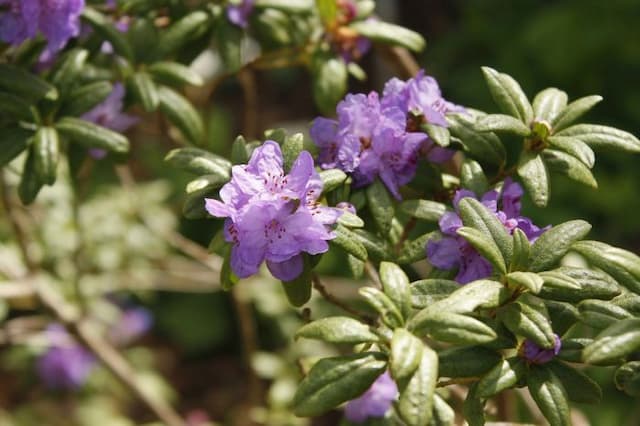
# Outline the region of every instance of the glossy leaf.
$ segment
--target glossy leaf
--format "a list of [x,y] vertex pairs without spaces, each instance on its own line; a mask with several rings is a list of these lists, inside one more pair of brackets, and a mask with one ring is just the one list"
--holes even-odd
[[531,395],[536,403],[551,426],[571,426],[570,411],[567,394],[560,381],[548,367],[544,366],[533,366],[530,370],[527,379],[527,384]]
[[584,238],[591,229],[591,225],[585,221],[581,220],[574,220],[557,225],[546,231],[539,237],[531,247],[530,254],[530,262],[529,267],[531,271],[536,272],[546,270],[555,266],[568,251],[575,242]]
[[418,368],[422,360],[425,346],[421,340],[405,329],[401,328],[394,329],[390,347],[390,371],[393,378],[398,383],[410,378]]
[[609,302],[600,300],[583,300],[578,306],[581,315],[580,317],[581,321],[588,325],[597,329],[603,329],[616,322],[625,319],[633,317],[632,314],[621,307]]
[[62,135],[74,142],[89,148],[98,148],[117,153],[127,153],[129,150],[129,141],[124,135],[94,124],[84,120],[70,117],[65,117],[55,124],[56,130]]
[[481,161],[490,163],[496,165],[501,165],[505,163],[506,151],[501,141],[494,133],[488,132],[478,133],[475,129],[475,119],[466,114],[448,114],[446,118],[449,125],[449,130],[455,141],[463,146],[464,150],[475,159]]
[[551,149],[547,149],[543,151],[543,158],[549,170],[557,172],[566,176],[580,183],[582,183],[593,188],[597,188],[597,182],[589,169],[582,161],[575,157],[562,151]]
[[593,167],[595,163],[595,155],[592,149],[578,138],[566,136],[551,136],[547,138],[547,140],[551,147],[562,151],[576,158],[589,168]]
[[533,118],[533,110],[526,96],[517,82],[507,74],[501,73],[489,67],[481,67],[487,84],[494,100],[502,112],[518,119],[527,124],[531,122]]
[[404,47],[415,52],[420,52],[426,47],[426,43],[424,39],[420,34],[400,26],[376,20],[367,20],[350,23],[349,27],[370,40]]
[[321,179],[323,183],[323,193],[327,193],[332,191],[343,185],[348,176],[341,170],[337,169],[329,169],[327,170],[322,170],[319,174]]
[[202,77],[190,68],[177,62],[167,61],[159,61],[161,62],[156,62],[149,66],[148,71],[154,78],[167,83],[175,85],[185,85],[200,86],[204,84],[204,81]]
[[486,373],[497,365],[502,359],[498,353],[490,349],[478,346],[449,348],[439,352],[439,372],[441,376],[453,378],[468,377],[479,377]]
[[[480,202],[470,197],[462,199],[457,206],[464,225],[475,229],[492,238],[500,253],[503,260],[503,265],[511,261],[513,250],[513,239],[507,232],[504,226],[497,217]],[[506,270],[505,266],[499,268],[502,271]]]
[[510,115],[500,114],[490,114],[478,119],[475,125],[476,130],[480,132],[491,132],[506,133],[524,137],[531,135],[531,129],[519,119]]
[[199,113],[187,99],[173,90],[165,86],[158,86],[157,91],[160,109],[177,128],[181,131],[184,136],[190,143],[198,145],[203,143],[205,134],[204,125],[201,117]]
[[58,90],[52,85],[33,74],[19,67],[0,62],[0,87],[10,93],[27,98],[32,101],[37,101],[43,98],[55,101],[58,97]]
[[368,326],[355,319],[348,317],[329,317],[314,321],[303,326],[296,332],[296,338],[302,337],[312,339],[317,339],[333,343],[346,343],[353,344],[369,342],[379,342],[378,336],[370,331]]
[[640,348],[640,319],[636,318],[631,318],[620,321],[614,323],[601,332],[583,351],[583,356],[584,362],[592,364],[599,364],[619,359],[624,357]]
[[392,300],[381,291],[372,287],[363,287],[359,289],[359,294],[362,296],[369,306],[373,308],[381,317],[382,322],[392,329],[398,328],[403,326],[404,322],[402,315],[399,309]]
[[640,152],[640,141],[635,136],[628,132],[611,127],[599,125],[585,124],[579,124],[567,128],[557,133],[556,136],[563,136],[574,137],[592,147],[600,148],[606,148],[634,153]]
[[425,346],[423,350],[422,358],[418,368],[408,380],[406,384],[400,383],[399,389],[400,393],[396,407],[399,417],[404,421],[407,426],[419,426],[428,424],[431,419],[434,395],[438,376],[438,359],[436,353],[432,350]]
[[461,166],[460,177],[462,187],[472,191],[477,195],[485,194],[489,188],[489,183],[479,163],[470,159],[465,159]]
[[477,384],[477,395],[482,398],[487,398],[499,393],[504,390],[515,386],[526,375],[526,367],[524,361],[518,357],[514,357],[502,360],[499,364],[492,368],[488,373],[483,376]]
[[549,181],[548,172],[541,155],[538,153],[527,151],[523,151],[520,157],[517,167],[517,173],[521,178],[526,190],[530,195],[535,205],[539,207],[546,207],[549,197]]
[[170,166],[198,175],[210,174],[217,175],[227,180],[230,178],[231,163],[227,159],[199,148],[187,147],[189,148],[178,148],[169,152],[165,158],[165,160]]
[[640,257],[628,251],[597,241],[581,241],[574,244],[571,248],[586,258],[592,265],[601,269],[612,277],[620,284],[637,294],[640,294]]
[[175,22],[166,30],[160,36],[158,45],[159,55],[164,57],[178,51],[182,47],[209,29],[210,17],[206,12],[197,10],[190,13]]
[[389,231],[391,227],[391,223],[394,213],[394,208],[392,199],[383,183],[377,178],[371,185],[366,188],[367,203],[376,225],[382,234],[386,235]]
[[597,404],[601,402],[602,396],[602,391],[599,385],[587,375],[580,371],[564,363],[560,362],[554,360],[546,365],[560,381],[567,394],[568,399],[573,402],[591,404]]
[[508,329],[512,331],[516,335],[525,337],[531,340],[543,348],[553,348],[555,341],[554,333],[549,320],[544,313],[530,305],[518,302],[504,306],[499,312],[498,315]]
[[593,95],[580,98],[572,102],[565,108],[551,121],[552,127],[556,133],[569,126],[587,112],[603,99],[598,95]]
[[424,308],[429,306],[434,303],[447,297],[453,292],[460,288],[460,284],[455,281],[442,279],[426,279],[417,281],[411,283],[411,298],[413,307],[418,308]]
[[408,277],[405,273],[397,264],[389,262],[383,261],[380,265],[379,273],[384,292],[399,308],[405,319],[407,319],[411,312],[411,290]]
[[446,207],[444,204],[427,200],[408,200],[403,202],[399,206],[400,210],[418,219],[436,222],[446,212]]
[[566,92],[552,87],[543,90],[536,95],[533,101],[534,120],[544,120],[551,123],[566,106],[568,99]]
[[37,175],[38,180],[44,184],[51,185],[56,181],[57,167],[60,154],[60,143],[58,135],[54,127],[40,127],[34,135],[32,148],[34,157],[34,169]]
[[516,272],[512,272],[506,275],[507,282],[512,285],[521,287],[529,291],[534,294],[539,293],[542,287],[544,282],[543,278],[536,274],[531,272],[524,272],[518,271]]
[[336,237],[330,241],[344,250],[348,253],[360,260],[366,261],[368,257],[366,249],[358,240],[349,229],[342,225],[338,225],[334,230]]

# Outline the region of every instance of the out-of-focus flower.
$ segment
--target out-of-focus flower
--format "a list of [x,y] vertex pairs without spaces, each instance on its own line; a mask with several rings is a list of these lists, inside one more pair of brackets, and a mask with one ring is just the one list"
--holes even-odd
[[[121,83],[115,83],[111,94],[102,102],[89,111],[82,115],[83,119],[118,132],[124,132],[134,125],[140,120],[137,117],[126,114],[122,112],[124,106],[123,101],[125,94],[125,89]],[[106,151],[99,149],[91,149],[90,152],[93,157],[97,159],[102,158],[106,155]]]
[[12,44],[17,45],[41,33],[49,41],[44,55],[48,57],[53,55],[64,47],[70,38],[76,37],[80,31],[80,17],[85,4],[84,0],[0,0],[0,9],[4,9],[0,14],[0,40]]
[[358,423],[363,422],[370,418],[376,418],[383,417],[389,409],[398,395],[398,388],[388,372],[386,372],[380,376],[376,380],[364,394],[357,398],[348,402],[345,407],[345,416],[349,421]]
[[110,340],[115,344],[121,346],[127,345],[147,332],[153,324],[153,318],[151,314],[147,309],[140,307],[136,307],[134,308],[129,308],[124,310],[118,321],[114,326],[110,328],[109,333]]
[[247,165],[232,167],[232,179],[220,191],[221,201],[206,198],[206,209],[212,216],[227,218],[225,225],[225,240],[233,243],[231,254],[231,267],[235,274],[242,278],[255,274],[262,262],[266,261],[268,268],[275,277],[288,282],[297,277],[303,270],[303,253],[318,254],[328,251],[327,241],[335,237],[327,225],[334,224],[340,213],[337,209],[321,206],[317,201],[322,191],[322,182],[314,167],[313,158],[304,150],[294,163],[288,175],[284,175],[282,154],[279,145],[273,141],[266,141],[262,146],[255,149]]
[[248,25],[248,21],[250,16],[253,11],[255,3],[255,0],[241,0],[233,2],[227,6],[226,10],[226,14],[229,21],[238,26],[245,29]]
[[559,354],[562,345],[560,337],[554,333],[554,347],[545,349],[541,347],[529,339],[525,339],[520,347],[519,352],[521,356],[531,363],[536,364],[542,364],[547,363]]
[[[444,213],[439,222],[439,226],[444,237],[437,241],[429,241],[427,245],[427,256],[430,263],[438,268],[448,270],[457,267],[458,271],[455,280],[462,284],[490,276],[492,272],[492,268],[489,262],[484,258],[463,238],[457,235],[456,231],[463,225],[457,209],[459,201],[466,197],[476,198],[476,194],[468,190],[461,189],[456,192],[453,202],[456,211]],[[520,215],[523,191],[520,185],[507,178],[504,182],[501,193],[496,190],[492,190],[484,194],[480,200],[482,204],[495,214],[498,219],[502,222],[509,233],[513,232],[515,228],[521,229],[532,243],[550,227],[540,228],[532,223],[531,219]]]
[[96,359],[89,351],[75,341],[66,331],[62,325],[58,324],[53,324],[46,329],[46,335],[50,345],[49,349],[37,360],[37,371],[40,378],[49,388],[56,389],[65,389],[69,390],[77,388],[83,385],[96,364]]

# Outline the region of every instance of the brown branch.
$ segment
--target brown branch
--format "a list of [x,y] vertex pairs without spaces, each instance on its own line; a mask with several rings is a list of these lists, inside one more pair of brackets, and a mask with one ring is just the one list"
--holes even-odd
[[336,297],[330,293],[322,283],[319,276],[314,272],[312,275],[313,287],[329,302],[338,307],[342,310],[353,315],[362,319],[368,323],[370,323],[373,321],[371,318],[346,304]]
[[382,284],[378,273],[376,269],[372,263],[369,260],[365,262],[364,266],[364,270],[367,275],[371,280],[376,287],[380,289],[382,288]]
[[383,55],[383,57],[393,64],[403,75],[406,78],[414,77],[418,73],[421,68],[412,55],[406,48],[395,46],[381,46],[380,49]]
[[[94,332],[87,319],[80,318],[74,306],[68,304],[43,282],[35,280],[33,284],[33,289],[39,301],[83,344],[128,388],[162,421],[171,426],[181,426],[186,424],[170,405],[164,401],[155,399],[136,381],[136,374],[122,355],[105,340]],[[28,247],[28,238],[27,233],[23,227],[24,223],[17,213],[9,196],[9,189],[4,178],[4,174],[0,171],[0,179],[1,197],[5,211],[18,241],[25,263],[31,273],[37,273],[40,267]]]
[[248,69],[245,69],[238,74],[238,79],[243,91],[244,101],[243,128],[243,135],[249,140],[256,138],[258,134],[259,125],[258,120],[258,100],[255,76],[252,70]]

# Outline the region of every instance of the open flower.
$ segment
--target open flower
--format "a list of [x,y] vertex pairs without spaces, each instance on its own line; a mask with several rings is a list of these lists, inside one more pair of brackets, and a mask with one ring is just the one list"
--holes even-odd
[[389,409],[398,395],[398,390],[396,384],[393,380],[388,372],[386,372],[378,377],[366,392],[356,399],[349,401],[345,407],[345,416],[349,421],[359,423],[363,422],[370,418],[376,418],[383,417]]
[[273,141],[266,141],[262,146],[255,149],[247,165],[232,167],[232,179],[220,191],[221,200],[205,199],[205,207],[212,216],[227,218],[225,225],[225,239],[233,244],[231,254],[231,267],[235,274],[242,278],[255,274],[264,260],[274,277],[288,282],[300,275],[303,269],[303,253],[318,254],[328,251],[328,241],[334,237],[328,225],[334,224],[341,212],[337,209],[321,206],[317,201],[322,191],[322,182],[314,167],[313,158],[304,150],[293,164],[289,174],[284,173],[282,155],[279,145]]
[[[444,237],[437,241],[429,241],[427,245],[427,256],[430,263],[435,267],[446,270],[459,268],[455,280],[462,284],[490,276],[492,272],[492,268],[489,262],[483,257],[462,237],[455,232],[464,225],[457,210],[460,200],[466,197],[476,198],[476,194],[469,190],[461,189],[456,192],[453,201],[456,211],[447,212],[440,218],[439,225]],[[484,194],[480,199],[481,203],[501,221],[509,233],[513,232],[515,228],[521,229],[532,243],[550,227],[540,228],[532,223],[531,219],[520,215],[523,191],[520,185],[507,178],[504,182],[501,193],[494,189]]]
[[85,4],[84,0],[0,0],[0,9],[6,9],[0,12],[0,40],[11,44],[18,45],[28,39],[32,38],[41,33],[48,41],[45,56],[51,56],[64,47],[70,38],[78,36],[80,29],[80,17]]

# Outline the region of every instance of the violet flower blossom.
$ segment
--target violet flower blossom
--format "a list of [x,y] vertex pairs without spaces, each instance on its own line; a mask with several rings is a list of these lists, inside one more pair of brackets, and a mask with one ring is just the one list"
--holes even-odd
[[52,56],[64,47],[70,38],[78,36],[80,29],[80,17],[85,5],[84,0],[0,0],[0,9],[5,8],[0,13],[0,40],[10,44],[17,45],[41,33],[48,42],[44,55],[47,58]]
[[[459,201],[466,197],[477,198],[472,191],[461,189],[456,192],[453,201],[456,212],[446,212],[439,220],[440,230],[445,236],[437,241],[429,241],[426,248],[429,262],[435,267],[446,270],[458,267],[458,272],[454,280],[462,284],[490,276],[492,272],[492,265],[474,249],[463,237],[459,236],[456,232],[463,224],[457,210]],[[496,190],[492,190],[484,194],[480,200],[482,204],[495,214],[498,219],[503,223],[508,232],[512,233],[515,228],[521,229],[532,243],[550,227],[539,228],[528,218],[520,215],[523,191],[520,185],[507,178],[504,182],[501,193]],[[497,208],[500,201],[501,209]]]
[[380,376],[376,380],[365,393],[359,397],[348,402],[345,407],[345,416],[349,421],[359,423],[363,422],[370,418],[379,418],[384,416],[391,406],[393,401],[398,397],[398,390],[396,384],[387,371]]
[[554,334],[554,344],[553,348],[543,348],[538,345],[529,339],[525,339],[519,349],[520,356],[524,357],[528,362],[535,364],[544,364],[550,362],[553,358],[559,354],[562,345],[561,340],[557,334]]
[[[123,101],[125,94],[125,89],[121,83],[115,83],[111,94],[102,102],[89,111],[83,114],[80,118],[118,132],[124,132],[134,125],[140,120],[137,117],[126,114],[122,112],[124,106]],[[102,149],[90,149],[90,155],[96,159],[100,159],[106,156],[106,151]]]
[[70,390],[75,389],[83,385],[86,381],[89,375],[96,365],[97,361],[92,353],[76,342],[66,331],[62,325],[58,324],[51,324],[45,332],[51,346],[38,360],[36,368],[39,376],[46,386],[52,389],[63,389]]
[[109,331],[109,337],[110,341],[119,346],[124,346],[129,344],[147,332],[152,326],[153,322],[153,318],[150,312],[146,309],[142,307],[132,307],[124,310],[115,325],[112,326]]
[[382,99],[375,91],[368,94],[349,94],[337,106],[338,120],[333,120],[321,117],[315,119],[309,132],[314,142],[320,148],[319,161],[322,168],[338,168],[353,175],[355,188],[371,184],[376,177],[380,178],[395,198],[400,199],[399,187],[410,182],[414,177],[419,158],[424,152],[429,161],[439,163],[446,161],[453,155],[453,151],[436,146],[420,128],[420,124],[425,122],[440,126],[448,126],[444,116],[451,112],[457,112],[465,110],[443,99],[436,81],[421,71],[416,77],[407,81],[392,79],[386,85]]
[[303,252],[314,254],[324,253],[329,249],[327,241],[335,237],[328,225],[334,224],[341,212],[337,209],[320,206],[317,201],[322,191],[322,182],[314,167],[313,158],[304,150],[294,163],[288,175],[284,175],[282,154],[279,145],[273,141],[266,141],[262,146],[255,149],[247,165],[232,166],[232,180],[220,189],[221,201],[205,198],[205,207],[212,216],[226,218],[224,229],[226,241],[233,243],[231,251],[231,268],[238,277],[243,278],[255,274],[264,260],[274,277],[289,282],[303,272]]
[[253,11],[255,3],[255,0],[241,0],[238,2],[232,3],[226,7],[226,11],[227,19],[232,23],[242,28],[247,28],[250,15]]

